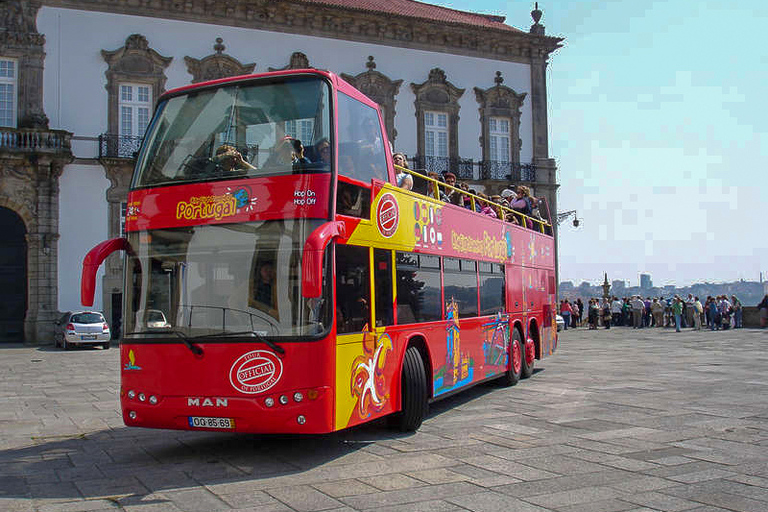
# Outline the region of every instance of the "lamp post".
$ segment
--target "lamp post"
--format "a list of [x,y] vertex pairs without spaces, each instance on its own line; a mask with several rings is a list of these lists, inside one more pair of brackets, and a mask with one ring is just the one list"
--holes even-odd
[[569,210],[567,211],[557,213],[556,218],[557,224],[559,225],[569,217],[572,215],[574,216],[572,223],[574,227],[578,227],[582,221],[576,217],[576,210]]

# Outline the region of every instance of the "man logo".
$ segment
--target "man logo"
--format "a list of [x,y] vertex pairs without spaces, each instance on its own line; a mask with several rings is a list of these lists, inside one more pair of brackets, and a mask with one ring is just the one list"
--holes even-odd
[[195,398],[187,397],[187,405],[191,407],[191,406],[204,407],[228,407],[228,400],[226,399],[217,398],[213,399],[209,398]]

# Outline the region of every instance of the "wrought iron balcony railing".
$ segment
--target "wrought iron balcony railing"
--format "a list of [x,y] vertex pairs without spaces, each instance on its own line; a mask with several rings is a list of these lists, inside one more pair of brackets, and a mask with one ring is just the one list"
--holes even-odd
[[141,136],[131,136],[111,134],[101,134],[99,137],[99,158],[118,158],[135,159],[137,155],[143,139]]
[[481,161],[475,162],[470,159],[457,159],[441,157],[422,157],[417,155],[408,162],[412,169],[426,173],[435,172],[441,176],[450,171],[455,174],[458,180],[494,180],[507,181],[513,183],[528,182],[532,183],[536,182],[536,166],[531,163],[521,163],[490,161]]
[[519,163],[511,162],[484,161],[478,163],[480,167],[480,180],[503,180],[515,183],[522,182],[536,182],[536,169],[534,164]]
[[28,153],[48,153],[50,154],[61,153],[71,154],[71,140],[72,134],[62,130],[48,130],[32,129],[22,128],[0,128],[0,151],[4,151]]

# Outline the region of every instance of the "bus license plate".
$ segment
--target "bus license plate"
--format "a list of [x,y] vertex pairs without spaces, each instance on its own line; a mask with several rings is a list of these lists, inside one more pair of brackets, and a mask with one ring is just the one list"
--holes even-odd
[[230,418],[204,417],[188,417],[189,426],[193,428],[208,428],[231,429],[235,429],[235,423],[234,419]]

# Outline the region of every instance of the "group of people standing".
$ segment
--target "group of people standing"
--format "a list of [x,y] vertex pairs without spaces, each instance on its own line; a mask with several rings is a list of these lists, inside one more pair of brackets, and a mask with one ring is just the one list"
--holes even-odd
[[[698,331],[705,325],[712,330],[742,328],[743,306],[740,300],[733,294],[729,299],[726,295],[708,296],[703,304],[697,296],[689,294],[685,300],[678,295],[667,299],[648,297],[644,299],[638,295],[621,299],[615,296],[607,299],[590,299],[586,307],[580,298],[572,302],[566,299],[560,302],[560,313],[564,321],[565,329],[582,325],[582,318],[586,317],[587,324],[590,329],[597,329],[599,324],[607,329],[612,325],[636,328],[661,327],[674,327],[678,333],[686,326]],[[768,323],[768,294],[758,306],[766,319],[761,316],[761,325]]]

